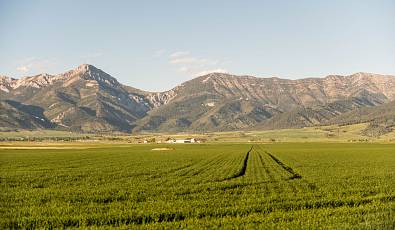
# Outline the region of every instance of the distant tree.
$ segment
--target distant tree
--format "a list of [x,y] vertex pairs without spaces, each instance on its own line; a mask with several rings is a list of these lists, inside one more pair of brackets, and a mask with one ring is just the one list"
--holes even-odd
[[156,141],[156,139],[155,138],[151,138],[147,141],[150,143],[155,143]]

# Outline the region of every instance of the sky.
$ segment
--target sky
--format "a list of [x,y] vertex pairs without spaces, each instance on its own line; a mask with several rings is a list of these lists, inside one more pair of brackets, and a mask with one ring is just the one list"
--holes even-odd
[[23,1],[7,0],[0,0],[0,74],[15,78],[42,73],[56,74],[65,72],[85,63],[92,64],[118,79],[121,83],[145,90],[156,91],[169,90],[178,84],[209,72],[225,72],[240,75],[251,75],[261,77],[278,77],[292,79],[311,77],[321,77],[331,74],[347,75],[358,72],[366,72],[395,75],[395,0],[333,0],[329,1],[307,0],[259,0],[255,1],[215,0],[200,0],[192,1],[178,0],[158,1],[142,0],[138,1],[58,0],[27,0]]

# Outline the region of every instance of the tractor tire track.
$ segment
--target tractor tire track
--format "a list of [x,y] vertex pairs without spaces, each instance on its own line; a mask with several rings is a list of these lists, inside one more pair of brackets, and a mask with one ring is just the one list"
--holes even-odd
[[294,179],[301,179],[302,177],[301,175],[297,173],[290,167],[285,164],[273,155],[270,153],[266,151],[264,152],[269,155],[273,160],[285,170],[291,174],[291,177],[289,179],[293,180]]
[[245,158],[244,158],[242,166],[240,170],[235,174],[225,179],[226,180],[234,179],[244,176],[246,172],[247,166],[248,161],[250,152],[253,150],[253,146],[251,146],[251,147],[246,154]]
[[292,176],[287,179],[290,180],[294,180],[296,179],[301,181],[301,184],[298,186],[293,185],[289,184],[295,191],[299,189],[296,188],[299,187],[303,189],[301,190],[307,189],[307,191],[315,191],[318,189],[316,185],[315,184],[308,181],[304,178],[302,178],[302,175],[294,171],[293,168],[290,167],[284,163],[276,157],[271,153],[265,150],[260,146],[257,146],[258,149],[268,156],[277,164],[284,170]]

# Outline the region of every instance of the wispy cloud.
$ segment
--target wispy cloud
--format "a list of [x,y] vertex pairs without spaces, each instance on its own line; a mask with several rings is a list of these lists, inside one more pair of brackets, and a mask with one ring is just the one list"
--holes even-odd
[[225,69],[220,68],[216,69],[206,70],[196,73],[195,76],[196,77],[206,75],[212,73],[227,73],[229,72]]
[[178,72],[185,73],[189,72],[190,69],[188,67],[184,66],[183,66],[179,68],[178,67]]
[[186,74],[190,76],[200,76],[208,73],[215,72],[226,72],[228,71],[218,66],[222,64],[221,61],[207,58],[194,56],[188,51],[178,51],[169,55],[169,63],[172,65],[177,66],[177,70],[179,73]]
[[175,58],[170,59],[170,63],[173,64],[203,64],[208,60],[204,59],[200,59],[193,57],[185,56],[187,57],[183,57]]
[[179,51],[175,52],[169,55],[171,56],[168,57],[173,58],[178,58],[186,56],[189,56],[190,54],[190,52],[188,51]]
[[54,62],[52,60],[46,59],[42,59],[34,57],[29,57],[31,58],[28,58],[21,60],[19,65],[16,68],[17,72],[21,73],[19,74],[24,74],[39,73],[48,72],[49,68],[50,68],[54,66]]
[[29,72],[31,66],[29,65],[25,65],[27,66],[20,66],[16,68],[17,71],[24,74],[25,73]]

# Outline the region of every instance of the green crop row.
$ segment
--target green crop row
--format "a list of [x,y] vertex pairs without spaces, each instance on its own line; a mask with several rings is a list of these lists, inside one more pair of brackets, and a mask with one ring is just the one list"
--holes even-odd
[[[27,149],[0,149],[0,229],[71,228],[168,228],[260,228],[283,229],[287,228],[380,229],[393,229],[395,225],[395,144],[364,144],[278,143],[274,144],[229,144],[127,145],[100,146],[84,149]],[[164,151],[153,151],[152,148],[164,148]]]

